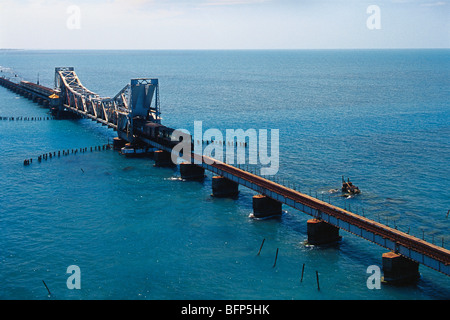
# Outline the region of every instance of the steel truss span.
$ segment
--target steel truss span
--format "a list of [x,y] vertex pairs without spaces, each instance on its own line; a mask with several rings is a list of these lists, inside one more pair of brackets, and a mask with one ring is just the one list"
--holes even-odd
[[81,116],[90,118],[119,132],[125,133],[130,136],[133,131],[133,120],[140,119],[147,121],[159,122],[160,117],[159,104],[159,95],[158,80],[144,78],[134,79],[122,89],[113,97],[103,97],[87,88],[82,84],[73,67],[59,67],[55,69],[55,87],[60,96],[60,111],[71,111]]

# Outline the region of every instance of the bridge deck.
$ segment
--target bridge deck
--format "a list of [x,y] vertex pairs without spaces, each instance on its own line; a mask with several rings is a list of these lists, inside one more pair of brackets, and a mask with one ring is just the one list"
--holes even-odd
[[[353,234],[370,241],[390,250],[397,252],[408,258],[450,276],[450,251],[390,227],[335,206],[272,181],[211,158],[191,153],[191,161],[208,170],[245,186],[257,192],[265,195],[312,216]],[[168,152],[173,152],[170,148],[148,139],[143,138],[144,142]]]
[[[450,251],[395,229],[319,200],[264,178],[210,158],[192,153],[189,157],[201,166],[210,171],[247,187],[257,192],[268,196],[287,205],[353,234],[396,252],[408,258],[450,276]],[[0,85],[12,90],[19,89],[25,89],[35,95],[41,95],[45,96],[55,91],[51,89],[27,83],[17,84],[0,77]],[[70,111],[88,117],[118,131],[117,125],[73,106],[65,105]],[[172,149],[148,139],[141,137],[144,142],[157,148],[170,152]]]
[[399,253],[406,257],[446,274],[450,276],[450,251],[400,231],[330,204],[279,184],[272,181],[221,162],[217,162],[211,165],[201,164],[206,168],[228,178],[292,207],[354,234],[379,245]]

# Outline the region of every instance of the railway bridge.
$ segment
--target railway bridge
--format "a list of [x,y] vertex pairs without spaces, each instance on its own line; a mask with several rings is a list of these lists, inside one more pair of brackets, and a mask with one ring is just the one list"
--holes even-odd
[[189,179],[203,178],[205,169],[215,174],[212,181],[213,195],[219,197],[232,197],[237,195],[239,185],[249,188],[257,193],[253,198],[254,217],[263,218],[281,215],[281,208],[283,204],[307,214],[313,218],[308,221],[308,242],[318,245],[338,241],[341,237],[338,231],[343,230],[390,250],[382,256],[385,281],[394,283],[414,280],[419,277],[419,265],[422,264],[448,276],[450,275],[450,251],[446,249],[362,216],[320,200],[275,182],[220,161],[195,153],[181,154],[173,148],[179,141],[172,138],[174,130],[161,124],[158,79],[143,78],[134,79],[113,97],[102,97],[83,86],[73,67],[61,67],[55,69],[55,89],[25,81],[15,82],[5,77],[0,77],[0,85],[48,107],[56,118],[79,117],[89,118],[116,131],[118,136],[113,143],[118,148],[127,148],[135,153],[140,150],[156,150],[154,154],[155,164],[162,166],[173,165],[172,154],[176,157],[182,157],[185,161],[179,164],[182,177]]

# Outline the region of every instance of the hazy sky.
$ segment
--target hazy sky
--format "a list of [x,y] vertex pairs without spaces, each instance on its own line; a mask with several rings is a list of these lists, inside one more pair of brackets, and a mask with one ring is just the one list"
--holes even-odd
[[[450,0],[244,0],[96,0],[92,1],[20,0],[0,0],[0,48],[49,49],[290,49],[337,48],[450,48]],[[367,10],[375,5],[376,10]]]

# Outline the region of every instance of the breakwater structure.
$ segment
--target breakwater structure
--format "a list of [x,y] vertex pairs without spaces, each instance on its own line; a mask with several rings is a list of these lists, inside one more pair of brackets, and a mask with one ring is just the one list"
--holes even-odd
[[0,85],[26,97],[32,101],[48,107],[53,117],[57,119],[74,118],[88,118],[112,129],[117,132],[112,148],[136,155],[152,151],[156,166],[177,166],[172,160],[172,153],[188,161],[179,163],[181,177],[185,179],[202,179],[206,170],[213,172],[212,185],[212,195],[216,197],[234,197],[238,194],[240,185],[255,191],[257,195],[253,196],[253,217],[260,218],[278,216],[282,215],[282,204],[286,205],[311,216],[307,223],[308,243],[315,245],[321,245],[341,240],[340,229],[388,249],[382,256],[384,279],[386,283],[395,283],[415,281],[419,276],[419,265],[421,264],[449,276],[450,272],[450,251],[444,248],[396,229],[341,208],[260,176],[212,158],[194,153],[181,154],[173,148],[180,142],[172,136],[175,130],[161,124],[159,98],[159,86],[158,79],[144,78],[134,79],[113,97],[101,97],[83,86],[73,67],[57,67],[55,71],[55,81],[53,89],[26,81],[15,82],[5,77],[0,77]]

